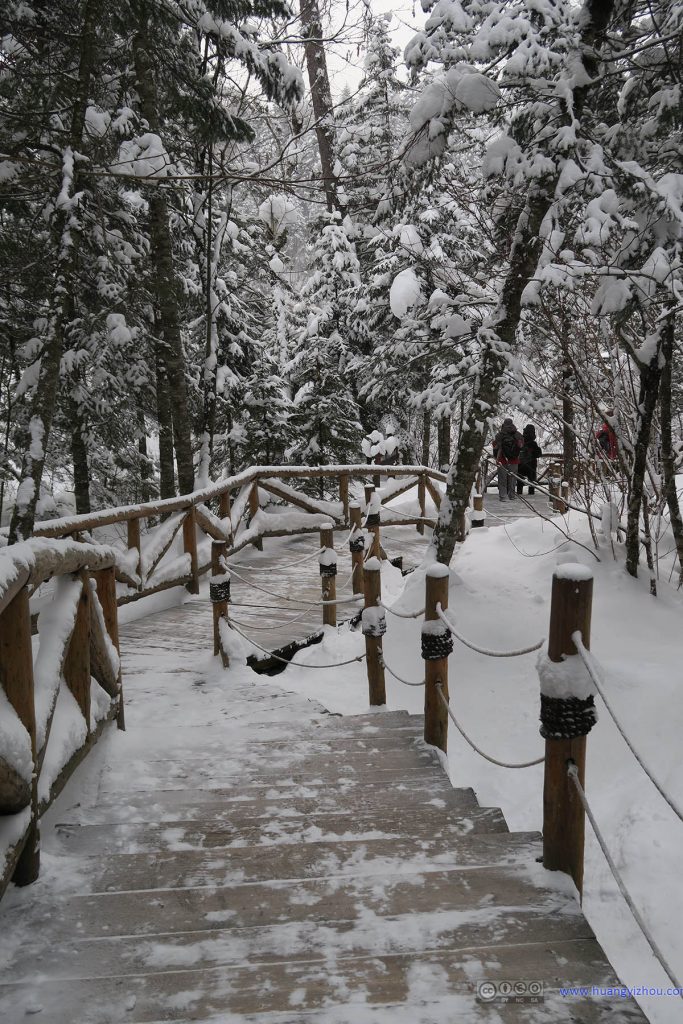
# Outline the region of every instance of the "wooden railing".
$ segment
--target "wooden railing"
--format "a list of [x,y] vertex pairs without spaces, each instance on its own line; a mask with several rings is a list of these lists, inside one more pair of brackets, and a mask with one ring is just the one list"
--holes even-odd
[[[371,478],[387,483],[378,495],[371,484],[365,487],[365,503],[379,509],[381,527],[413,525],[422,532],[435,521],[426,514],[427,494],[438,508],[442,496],[436,485],[445,475],[419,466],[386,467],[359,465],[317,468],[289,467],[257,467],[186,496],[38,523],[31,541],[0,549],[0,896],[11,878],[21,885],[36,879],[39,867],[39,819],[98,737],[106,721],[115,718],[124,729],[122,686],[119,656],[117,607],[180,584],[197,594],[200,576],[213,568],[215,574],[219,560],[251,544],[261,546],[264,538],[348,529],[360,516],[359,502],[353,500],[349,482]],[[290,486],[296,480],[323,480],[339,497],[334,500],[319,499]],[[385,505],[415,487],[415,514],[395,513]]]
[[[0,551],[0,803],[0,896],[11,877],[18,884],[27,884],[37,877],[39,866],[39,817],[61,790],[72,772],[99,736],[105,722],[117,716],[119,727],[124,728],[118,637],[115,567],[117,553],[112,547],[65,540],[38,538]],[[52,580],[51,590],[37,617],[37,643],[32,640],[31,600],[47,580]]]
[[[415,487],[418,496],[415,515],[396,514],[382,507],[381,527],[413,525],[422,533],[426,526],[434,527],[434,519],[426,514],[426,499],[428,494],[438,510],[442,494],[434,484],[445,481],[445,474],[419,466],[352,465],[316,468],[279,466],[253,468],[204,489],[176,498],[113,509],[36,524],[35,537],[61,538],[70,537],[87,543],[95,541],[94,532],[106,529],[106,541],[111,544],[112,527],[126,528],[122,546],[117,544],[115,571],[118,588],[117,599],[119,606],[182,584],[192,593],[198,593],[200,576],[211,569],[210,541],[225,542],[227,555],[232,555],[248,545],[262,546],[264,538],[316,533],[330,522],[334,531],[347,530],[350,525],[350,480],[387,481],[380,498],[381,507]],[[328,481],[339,497],[335,500],[323,500],[294,488],[288,481]],[[182,533],[182,549],[178,549],[176,538]],[[373,487],[365,486],[366,502]]]

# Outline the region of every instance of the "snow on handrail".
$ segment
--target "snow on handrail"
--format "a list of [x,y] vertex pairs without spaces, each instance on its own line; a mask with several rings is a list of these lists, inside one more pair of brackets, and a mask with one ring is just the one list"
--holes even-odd
[[84,568],[96,571],[116,565],[117,551],[112,546],[81,543],[72,539],[51,539],[38,537],[0,549],[0,612],[26,583],[37,585],[49,577],[74,572]]

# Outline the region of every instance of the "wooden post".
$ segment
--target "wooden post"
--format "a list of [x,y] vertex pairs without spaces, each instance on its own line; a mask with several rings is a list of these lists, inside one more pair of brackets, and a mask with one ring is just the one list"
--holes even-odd
[[471,515],[471,528],[480,528],[484,526],[486,514],[484,510],[484,498],[483,494],[474,494],[472,500],[473,509]]
[[382,550],[380,535],[380,513],[381,505],[378,493],[373,489],[366,511],[366,529],[372,536],[372,541],[370,545],[369,557],[386,558],[386,553]]
[[[369,691],[369,702],[371,706],[380,706],[386,704],[385,678],[381,636],[370,636],[365,633],[366,626],[364,622],[367,668]],[[364,564],[364,610],[374,609],[373,615],[380,612],[381,590],[381,563],[378,558],[371,558]]]
[[550,493],[550,505],[554,511],[561,511],[559,468],[556,463],[551,463],[548,468],[549,482],[548,489]]
[[[426,511],[426,479],[425,474],[420,474],[418,481],[418,494],[419,514],[422,519],[424,519]],[[424,535],[425,529],[424,522],[419,522],[416,527],[419,534]]]
[[73,632],[64,661],[63,674],[68,687],[76,700],[84,717],[89,734],[90,731],[90,592],[88,576],[84,570],[80,570],[76,575],[81,581],[82,587],[77,607]]
[[[258,513],[260,507],[258,493],[258,480],[255,480],[250,489],[248,499],[250,523]],[[252,543],[259,551],[263,551],[263,541],[261,537],[257,537]]]
[[[570,760],[576,762],[580,784],[585,786],[586,735],[570,739],[545,739],[545,766],[543,800],[543,865],[550,870],[559,870],[571,875],[578,890],[582,894],[585,824],[584,811],[575,788],[567,773],[567,765]],[[548,651],[549,661],[560,663],[565,655],[577,655],[576,647],[571,639],[573,632],[580,631],[584,646],[590,648],[590,635],[593,581],[590,570],[582,565],[559,566],[553,576]]]
[[[336,554],[334,550],[334,540],[333,527],[320,529],[320,544],[321,550],[320,559],[322,601],[336,601]],[[337,622],[335,604],[323,604],[323,625],[336,626]],[[333,565],[335,575],[327,575]]]
[[[352,579],[352,589],[354,594],[359,594],[364,592],[363,574],[364,549],[356,550],[351,549],[351,559],[353,572]],[[350,525],[356,528],[355,536],[358,537],[361,527],[361,510],[359,502],[353,502],[350,506]]]
[[[10,703],[29,734],[34,765],[36,758],[36,731],[31,624],[28,590],[25,585],[0,615],[0,682]],[[40,860],[40,842],[37,812],[37,779],[34,774],[31,789],[32,818],[22,851],[15,866],[12,881],[19,886],[27,885],[36,880],[39,874]]]
[[375,489],[379,489],[381,486],[381,475],[378,473],[373,473],[373,485]]
[[137,560],[134,568],[134,572],[139,575],[141,572],[141,518],[127,519],[127,543],[128,549],[135,549],[137,552]]
[[184,519],[182,524],[184,549],[185,553],[190,554],[191,564],[191,581],[185,586],[190,594],[199,594],[199,580],[197,547],[196,524],[196,515],[194,506],[190,506]]
[[[448,656],[435,660],[425,659],[425,692],[424,737],[425,742],[437,746],[443,751],[447,752],[448,713],[439,695],[437,684],[441,685],[441,692],[448,702]],[[429,569],[426,576],[425,615],[424,632],[431,632],[426,623],[437,622],[436,632],[443,632],[446,628],[441,622],[435,609],[438,603],[444,612],[448,607],[449,587],[449,570],[447,566],[435,562]]]
[[339,479],[339,495],[343,510],[343,520],[345,524],[349,524],[349,477],[348,473],[341,473]]
[[569,491],[570,487],[569,483],[566,481],[561,481],[561,497],[558,501],[558,509],[562,514],[566,514],[568,510]]
[[[214,657],[220,653],[224,669],[229,667],[229,657],[223,649],[220,638],[220,628],[219,623],[221,619],[228,620],[229,606],[227,600],[226,601],[212,602],[213,616],[213,649]],[[222,576],[227,572],[225,558],[228,549],[225,541],[213,541],[211,548],[211,566],[212,576]]]
[[[104,621],[108,634],[120,657],[120,645],[118,625],[118,615],[116,591],[115,568],[114,566],[93,573],[98,599],[102,609]],[[125,719],[121,668],[119,668],[118,689],[119,693],[118,697],[117,726],[120,730],[125,731]]]
[[[222,520],[226,520],[230,521],[231,509],[230,492],[226,491],[219,494],[219,518]],[[231,528],[230,532],[232,532]]]
[[364,493],[366,509],[366,513],[371,500],[375,490],[374,485],[370,484],[364,484]]

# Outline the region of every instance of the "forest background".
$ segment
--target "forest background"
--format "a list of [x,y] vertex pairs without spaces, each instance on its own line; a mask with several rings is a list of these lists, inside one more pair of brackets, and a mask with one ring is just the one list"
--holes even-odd
[[[386,4],[269,0],[53,0],[49,3],[5,1],[0,31],[0,514],[8,523],[0,544],[30,536],[35,521],[63,513],[59,494],[72,490],[77,512],[180,494],[249,465],[358,463],[363,436],[375,429],[397,436],[402,461],[447,468],[447,492],[436,533],[437,557],[450,560],[482,456],[502,414],[536,422],[546,446],[562,453],[564,474],[586,510],[617,501],[627,568],[633,576],[666,531],[683,568],[683,525],[675,479],[681,463],[681,230],[683,222],[683,4],[677,0],[555,2],[422,0],[422,12],[391,17]],[[618,435],[618,460],[596,460],[595,431],[605,417]]]

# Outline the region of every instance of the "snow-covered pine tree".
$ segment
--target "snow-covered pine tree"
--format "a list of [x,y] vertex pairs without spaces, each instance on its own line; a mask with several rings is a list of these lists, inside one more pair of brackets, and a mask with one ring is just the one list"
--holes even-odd
[[362,432],[348,371],[348,320],[359,285],[359,263],[353,245],[348,236],[349,222],[342,222],[338,214],[333,214],[322,228],[311,249],[310,259],[311,275],[301,291],[301,313],[307,319],[297,339],[294,354],[286,369],[293,391],[291,425],[294,439],[287,456],[307,465],[345,464],[358,459]]

